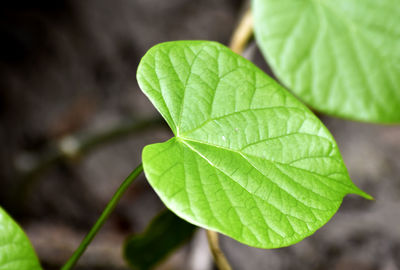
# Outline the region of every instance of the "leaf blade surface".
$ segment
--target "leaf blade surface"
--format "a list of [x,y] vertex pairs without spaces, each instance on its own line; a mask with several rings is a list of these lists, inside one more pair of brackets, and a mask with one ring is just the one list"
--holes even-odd
[[[166,42],[154,47],[143,57],[137,74],[140,87],[166,119],[176,136],[164,143],[145,146],[142,156],[144,169],[147,179],[168,208],[191,223],[223,233],[239,241],[255,247],[273,248],[290,245],[311,234],[329,220],[339,207],[344,196],[349,193],[355,193],[365,197],[369,197],[351,182],[334,139],[316,116],[280,86],[251,63],[218,43],[202,41]],[[167,69],[161,72],[160,67]]]
[[124,256],[126,260],[133,269],[139,269],[141,270],[152,269],[166,258],[174,250],[178,248],[185,242],[192,237],[196,229],[196,227],[178,217],[169,210],[164,210],[152,220],[146,230],[141,234],[132,236],[127,239],[124,245]]
[[6,213],[4,209],[0,207],[0,270],[13,270],[17,269],[22,270],[38,270],[42,269],[38,259],[29,240],[23,231],[15,221]]
[[392,0],[375,1],[371,0],[363,1],[350,0],[322,1],[305,0],[295,1],[253,0],[252,5],[257,43],[277,77],[300,98],[311,107],[324,113],[358,121],[385,123],[400,123],[400,41],[400,6]]

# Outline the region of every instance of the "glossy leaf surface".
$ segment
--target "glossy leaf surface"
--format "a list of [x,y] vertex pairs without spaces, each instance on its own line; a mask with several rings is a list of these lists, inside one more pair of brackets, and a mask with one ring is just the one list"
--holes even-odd
[[167,142],[145,146],[142,156],[144,169],[147,179],[168,208],[191,223],[220,232],[248,245],[266,248],[273,248],[290,245],[308,236],[328,221],[337,210],[345,194],[354,193],[368,197],[351,182],[334,139],[316,116],[284,89],[250,62],[218,43],[203,41],[181,41],[160,44],[149,50],[140,63],[137,76],[140,87],[168,122],[175,136]]
[[153,219],[143,234],[131,236],[126,242],[124,248],[124,256],[125,258],[133,269],[144,270],[151,269],[163,260],[192,236],[197,227],[183,220],[170,211],[166,210]]
[[23,231],[15,221],[0,207],[0,270],[40,270],[41,268],[37,257],[35,253],[29,240]]
[[253,0],[253,10],[257,42],[268,62],[279,79],[303,101],[317,110],[332,115],[360,121],[390,123],[400,123],[400,4],[393,0],[333,0],[279,0]]

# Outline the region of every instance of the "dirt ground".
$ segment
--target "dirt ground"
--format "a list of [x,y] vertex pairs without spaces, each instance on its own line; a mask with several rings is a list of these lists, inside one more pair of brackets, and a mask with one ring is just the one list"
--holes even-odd
[[[147,144],[164,141],[172,135],[163,123],[145,127],[122,138],[99,146],[84,155],[61,158],[53,158],[60,149],[74,149],[78,139],[146,119],[157,119],[158,114],[139,89],[135,77],[136,69],[141,56],[152,46],[163,41],[191,39],[213,40],[227,44],[243,7],[247,3],[239,0],[167,0],[95,0],[25,1],[6,1],[1,9],[0,33],[3,37],[0,49],[0,203],[19,221],[31,239],[45,269],[58,269],[80,242],[120,183],[140,161],[141,149]],[[353,181],[360,187],[375,197],[376,201],[367,201],[354,195],[346,197],[339,211],[329,223],[312,236],[292,247],[270,250],[250,248],[222,236],[221,244],[234,269],[313,270],[395,270],[400,268],[400,126],[386,126],[351,122],[321,115],[321,119],[336,138]],[[129,190],[108,222],[80,261],[76,269],[128,269],[121,256],[121,245],[127,236],[141,231],[152,217],[163,209],[163,205],[142,176]],[[213,268],[203,230],[158,269],[179,269],[208,270]],[[268,67],[253,42],[245,53],[247,57],[269,73]]]

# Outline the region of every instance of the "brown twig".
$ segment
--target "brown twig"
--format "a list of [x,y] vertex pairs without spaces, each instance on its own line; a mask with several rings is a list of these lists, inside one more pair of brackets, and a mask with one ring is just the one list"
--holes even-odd
[[206,232],[209,245],[211,251],[214,259],[217,266],[220,270],[232,270],[232,269],[229,263],[221,249],[220,250],[218,239],[218,233],[214,231],[208,230]]
[[[251,11],[249,8],[243,15],[237,26],[234,31],[229,46],[231,50],[238,54],[242,54],[246,46],[251,38],[253,34],[253,21]],[[218,237],[218,233],[214,231],[206,230],[209,245],[214,259],[217,266],[220,270],[231,270],[232,268],[229,263],[219,246]]]
[[22,198],[27,198],[34,185],[40,180],[40,175],[48,169],[61,162],[68,160],[73,160],[80,157],[101,146],[107,144],[120,140],[142,131],[159,126],[163,126],[165,122],[160,117],[155,118],[145,119],[140,120],[134,119],[119,124],[109,129],[99,132],[91,134],[72,134],[61,139],[50,143],[48,149],[45,150],[43,154],[30,157],[34,161],[31,167],[17,170],[19,174],[19,178],[18,185],[15,185],[10,193],[10,201],[18,199],[14,204],[17,205],[17,208],[21,208],[24,202],[19,199]]
[[243,15],[239,23],[235,29],[230,42],[229,46],[231,50],[238,54],[242,54],[246,46],[253,35],[253,21],[252,14],[250,9],[248,9]]

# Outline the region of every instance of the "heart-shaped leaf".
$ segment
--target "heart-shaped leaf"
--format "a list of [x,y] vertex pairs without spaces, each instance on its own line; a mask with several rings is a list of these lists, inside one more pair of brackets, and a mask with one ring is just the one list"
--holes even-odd
[[248,245],[266,248],[275,248],[289,245],[299,241],[312,233],[328,221],[337,210],[346,193],[355,193],[370,198],[351,182],[334,139],[316,116],[284,89],[250,62],[218,43],[203,41],[179,41],[165,43],[155,46],[146,53],[139,66],[137,76],[140,87],[168,122],[175,136],[167,142],[145,146],[142,155],[144,170],[148,180],[167,207],[184,219],[194,224],[220,232]]
[[253,0],[252,5],[254,16],[256,38],[261,50],[279,79],[306,103],[317,110],[329,114],[355,120],[388,123],[400,123],[400,6],[397,1],[389,0],[320,0],[316,1],[310,0]]
[[29,240],[23,231],[9,215],[0,207],[0,270],[40,270],[41,268],[37,257],[35,253]]

